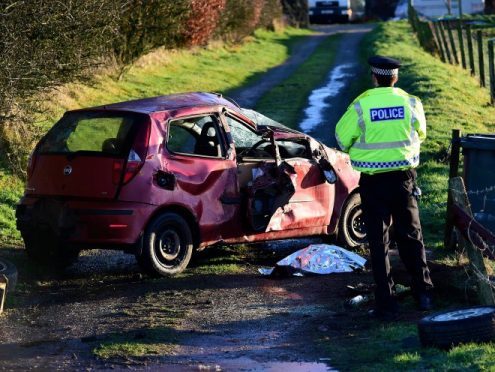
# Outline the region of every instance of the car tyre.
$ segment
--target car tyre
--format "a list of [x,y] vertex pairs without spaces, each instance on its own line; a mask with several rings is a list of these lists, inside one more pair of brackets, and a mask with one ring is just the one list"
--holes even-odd
[[355,249],[361,247],[367,243],[366,231],[364,223],[363,214],[361,203],[361,198],[359,193],[353,193],[347,199],[342,210],[338,226],[337,239],[338,244],[342,245],[349,249]]
[[447,349],[451,347],[462,343],[477,342],[487,342],[495,340],[495,306],[479,306],[467,308],[440,312],[432,314],[421,319],[418,323],[418,331],[421,344],[426,347],[435,347],[443,349]]
[[11,262],[4,259],[0,259],[0,276],[4,274],[8,281],[7,286],[7,292],[13,292],[15,289],[16,283],[17,285],[18,272],[15,266]]
[[144,235],[142,254],[137,259],[141,267],[149,274],[156,277],[174,275],[180,273],[185,270],[191,258],[193,250],[193,240],[191,230],[185,219],[176,213],[163,213],[152,221],[147,228]]

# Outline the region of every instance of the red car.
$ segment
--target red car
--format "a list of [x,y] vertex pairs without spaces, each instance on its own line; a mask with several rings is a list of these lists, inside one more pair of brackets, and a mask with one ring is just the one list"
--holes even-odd
[[193,252],[219,242],[224,244],[253,242],[318,235],[337,235],[340,243],[352,248],[366,239],[361,220],[360,198],[356,190],[359,174],[351,168],[348,156],[319,142],[304,134],[288,128],[254,111],[243,109],[216,93],[187,93],[138,100],[67,112],[38,143],[30,159],[27,184],[16,211],[17,223],[29,257],[61,266],[73,263],[81,249],[90,248],[120,249],[135,254],[140,265],[148,272],[155,275],[169,275],[179,273],[186,268]]

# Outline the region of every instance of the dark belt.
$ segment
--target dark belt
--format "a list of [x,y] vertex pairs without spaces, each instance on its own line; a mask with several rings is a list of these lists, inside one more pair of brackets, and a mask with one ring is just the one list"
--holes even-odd
[[387,179],[394,180],[399,180],[397,179],[403,180],[416,179],[417,175],[416,170],[413,168],[405,170],[398,170],[373,174],[369,174],[361,173],[361,180],[381,180],[386,181]]

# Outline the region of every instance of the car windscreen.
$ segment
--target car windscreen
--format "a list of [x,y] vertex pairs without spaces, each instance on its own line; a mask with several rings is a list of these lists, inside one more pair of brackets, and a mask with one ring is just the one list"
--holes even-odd
[[289,128],[278,122],[269,118],[262,114],[256,111],[250,109],[242,108],[241,110],[243,114],[253,121],[254,122],[259,126],[271,126],[279,128],[288,129],[290,129]]
[[125,156],[128,152],[139,123],[144,121],[143,115],[131,113],[89,112],[74,112],[65,114],[62,118],[46,135],[42,140],[38,149],[38,153],[43,154],[68,154],[84,152],[85,153],[97,153],[102,155],[117,156]]

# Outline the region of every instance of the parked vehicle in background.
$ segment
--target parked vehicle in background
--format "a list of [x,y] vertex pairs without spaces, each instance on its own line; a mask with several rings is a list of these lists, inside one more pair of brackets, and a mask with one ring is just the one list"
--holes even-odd
[[339,22],[346,23],[350,21],[354,21],[364,16],[365,2],[364,0],[332,0],[328,1],[324,0],[308,0],[309,17],[310,23],[322,23]]
[[16,213],[17,221],[29,257],[61,266],[67,265],[74,261],[81,249],[94,248],[120,249],[135,255],[142,268],[153,275],[170,275],[184,271],[194,251],[218,243],[244,243],[318,235],[336,235],[342,245],[352,248],[364,243],[365,234],[361,220],[360,198],[356,190],[360,174],[351,168],[349,158],[346,154],[326,146],[307,135],[288,128],[254,111],[242,109],[220,95],[209,93],[186,93],[138,100],[67,112],[40,141],[31,156],[25,193],[18,205]]
[[[459,1],[455,0],[450,0],[450,14],[449,13],[449,2],[445,0],[412,0],[412,5],[419,14],[429,18],[437,18],[449,15],[456,17],[459,16]],[[481,14],[484,10],[484,0],[462,0],[462,14]]]

